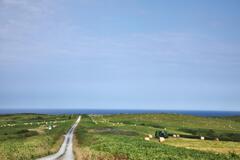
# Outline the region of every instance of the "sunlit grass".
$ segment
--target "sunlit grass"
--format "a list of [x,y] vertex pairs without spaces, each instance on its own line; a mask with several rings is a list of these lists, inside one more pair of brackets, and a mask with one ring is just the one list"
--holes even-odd
[[[61,115],[57,116],[45,115],[40,115],[23,114],[19,115],[0,116],[0,123],[2,126],[0,130],[0,160],[28,160],[33,159],[56,152],[59,148],[63,140],[63,136],[70,127],[75,120],[74,116],[71,120],[68,116]],[[48,130],[48,125],[55,126],[52,130]],[[14,126],[9,126],[6,124],[17,124]]]
[[[234,148],[239,147],[239,143],[235,142],[223,142],[211,141],[189,140],[193,146],[187,146],[188,142],[181,138],[177,139],[170,138],[163,143],[159,143],[156,138],[149,141],[144,141],[144,135],[153,134],[157,130],[166,128],[168,132],[186,134],[190,135],[192,133],[187,133],[179,130],[176,120],[184,121],[184,118],[192,118],[192,116],[166,115],[152,115],[152,117],[149,115],[122,115],[100,116],[90,115],[92,116],[84,116],[76,132],[79,145],[81,149],[88,149],[88,152],[104,152],[112,154],[114,157],[113,159],[151,160],[154,159],[182,159],[193,160],[197,159],[206,160],[212,159],[225,160],[229,160],[240,159],[240,157],[233,153],[229,154],[228,152],[239,152]],[[221,132],[229,132],[229,128],[225,130],[215,125],[226,125],[224,120],[213,118],[214,119],[195,117],[184,126],[187,128],[199,129],[198,128],[204,129],[205,125],[207,130],[213,128]],[[207,124],[215,124],[212,126],[206,125],[203,123],[195,123],[199,120],[206,121],[212,121]],[[233,125],[238,126],[238,123]],[[236,131],[234,128],[232,131]],[[159,121],[162,123],[157,123]]]

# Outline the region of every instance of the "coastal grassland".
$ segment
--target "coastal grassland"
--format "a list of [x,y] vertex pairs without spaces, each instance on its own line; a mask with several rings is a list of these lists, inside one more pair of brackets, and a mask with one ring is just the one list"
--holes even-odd
[[240,116],[228,116],[226,117],[220,117],[223,119],[231,120],[235,121],[240,122]]
[[139,114],[135,115],[123,114],[117,115],[108,115],[101,117],[94,118],[98,120],[104,119],[104,121],[112,123],[132,124],[133,125],[151,127],[157,129],[162,129],[166,128],[169,133],[176,134],[180,134],[183,136],[191,135],[197,138],[200,136],[204,136],[209,139],[213,139],[218,138],[225,141],[240,141],[240,123],[231,119],[214,117],[202,117],[186,115],[170,114]]
[[166,144],[174,146],[187,148],[194,149],[198,150],[215,152],[220,153],[226,153],[224,154],[231,153],[235,153],[239,154],[240,152],[240,143],[238,142],[220,141],[205,140],[203,141],[198,139],[182,138],[170,138],[164,143]]
[[[187,142],[185,141],[181,142],[181,139],[176,139],[178,145],[174,146],[173,143],[174,139],[170,139],[165,142],[160,144],[155,138],[150,141],[144,141],[144,135],[153,134],[158,129],[167,128],[167,131],[176,132],[183,134],[189,135],[193,134],[178,129],[184,127],[191,129],[198,129],[199,127],[202,129],[213,129],[221,130],[220,124],[227,127],[226,123],[233,123],[234,128],[226,128],[227,132],[231,131],[236,132],[238,131],[239,124],[214,118],[213,119],[189,116],[177,115],[160,115],[156,114],[128,115],[120,114],[122,115],[107,115],[103,116],[97,115],[84,115],[79,126],[77,127],[76,136],[79,147],[79,152],[85,155],[85,152],[81,152],[81,150],[87,150],[88,155],[94,154],[97,152],[108,155],[106,159],[118,159],[141,160],[152,160],[156,159],[177,160],[193,160],[197,159],[206,160],[239,160],[240,158],[235,152],[228,153],[217,150],[203,150],[205,151],[198,150],[198,146],[202,146],[203,149],[206,141],[195,140],[200,143],[194,145],[195,147],[184,146]],[[211,141],[220,147],[231,147],[231,142],[223,142],[227,144],[222,144],[222,142],[217,143],[213,141]],[[84,159],[104,159],[104,156],[100,158],[89,157]],[[184,121],[184,126],[178,125],[183,119]],[[234,147],[239,146],[239,142],[232,146]],[[202,120],[209,123],[207,124],[200,122]],[[193,118],[192,123],[189,119]],[[210,143],[207,147],[211,148]],[[215,124],[211,128],[211,124]],[[109,156],[110,153],[113,157]],[[230,149],[229,151],[234,151]]]
[[[13,115],[1,115],[0,118],[0,160],[28,160],[33,159],[56,152],[59,148],[63,140],[63,134],[66,133],[75,120],[76,116],[62,115],[50,115],[28,114],[17,114]],[[50,131],[48,128],[50,125],[52,128]]]

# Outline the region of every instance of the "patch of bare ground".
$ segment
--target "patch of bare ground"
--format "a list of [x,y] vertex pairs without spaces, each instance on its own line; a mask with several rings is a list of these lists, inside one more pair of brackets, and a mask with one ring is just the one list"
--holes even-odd
[[44,134],[45,133],[44,129],[39,127],[40,128],[28,129],[30,131],[35,131],[39,134]]

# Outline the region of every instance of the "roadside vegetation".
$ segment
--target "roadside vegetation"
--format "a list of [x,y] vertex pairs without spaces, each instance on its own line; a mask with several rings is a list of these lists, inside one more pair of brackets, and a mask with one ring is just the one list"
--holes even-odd
[[[114,159],[145,160],[163,159],[170,160],[193,160],[197,159],[204,160],[240,160],[240,146],[239,139],[240,123],[231,119],[213,118],[207,118],[183,115],[165,114],[144,114],[134,115],[121,114],[117,115],[84,115],[76,131],[75,152],[83,154],[76,154],[78,159]],[[144,137],[150,134],[153,136],[156,130],[166,130],[170,136],[165,142],[159,143],[157,139],[153,138],[149,141],[145,141]],[[174,134],[179,134],[181,138],[175,138],[171,137]],[[205,136],[207,140],[200,140],[200,136]]]
[[62,115],[50,115],[28,114],[17,114],[13,115],[0,115],[0,160],[28,160],[33,159],[47,155],[56,152],[59,148],[63,140],[63,136],[67,131],[75,120],[76,116]]

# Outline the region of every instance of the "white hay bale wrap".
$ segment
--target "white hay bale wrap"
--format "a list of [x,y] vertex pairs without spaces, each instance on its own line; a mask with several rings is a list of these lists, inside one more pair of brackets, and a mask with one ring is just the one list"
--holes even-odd
[[149,141],[151,139],[148,137],[143,138],[146,140],[144,141]]
[[163,137],[159,137],[159,142],[164,142],[165,140],[165,138]]
[[153,137],[150,133],[148,136],[149,138],[153,138]]
[[205,137],[201,136],[200,138],[201,140],[205,140]]

